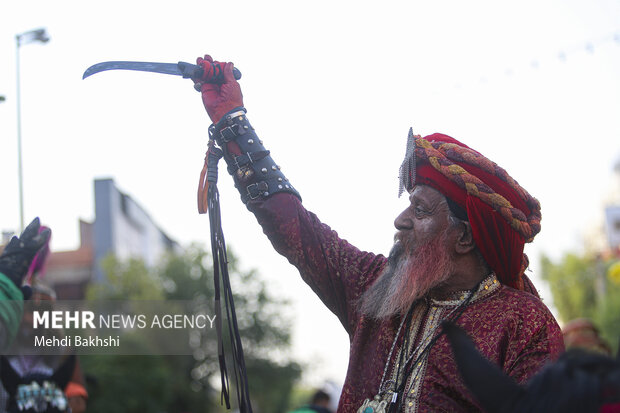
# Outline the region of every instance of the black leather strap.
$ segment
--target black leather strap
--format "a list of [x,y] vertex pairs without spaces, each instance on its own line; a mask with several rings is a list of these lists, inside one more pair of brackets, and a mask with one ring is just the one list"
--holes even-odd
[[[246,204],[251,200],[265,198],[279,192],[291,193],[301,199],[299,193],[290,183],[281,171],[281,167],[274,162],[268,150],[263,146],[263,142],[258,138],[246,115],[246,110],[242,106],[232,110],[215,125],[211,125],[209,130],[211,136],[224,151],[224,158],[228,165],[227,170],[233,177],[235,184],[241,195],[242,201]],[[228,152],[226,144],[234,141],[241,150],[242,155],[236,156]]]
[[[209,149],[208,173],[207,178],[209,183],[207,196],[210,227],[214,280],[214,303],[216,315],[216,330],[218,342],[218,355],[222,388],[221,393],[221,398],[225,403],[228,410],[231,406],[230,401],[229,372],[224,349],[226,341],[230,350],[232,364],[231,368],[234,374],[236,392],[240,412],[252,413],[252,409],[249,391],[247,373],[241,337],[239,331],[228,269],[227,250],[221,224],[221,215],[219,199],[219,192],[217,186],[217,164],[222,155],[222,151],[215,147]],[[227,328],[224,328],[222,315],[225,315],[227,322]],[[228,338],[224,341],[225,330],[228,330]],[[222,302],[225,306],[222,312]]]

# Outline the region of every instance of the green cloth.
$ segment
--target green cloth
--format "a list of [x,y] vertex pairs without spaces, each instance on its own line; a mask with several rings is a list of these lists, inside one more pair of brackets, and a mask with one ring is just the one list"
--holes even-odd
[[16,334],[20,324],[23,311],[23,295],[19,288],[7,277],[0,272],[0,350],[7,348],[12,342]]

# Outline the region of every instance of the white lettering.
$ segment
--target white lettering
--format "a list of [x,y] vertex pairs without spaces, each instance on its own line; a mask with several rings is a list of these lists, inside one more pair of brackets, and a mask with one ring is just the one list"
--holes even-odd
[[33,329],[36,329],[39,325],[43,325],[44,328],[49,328],[49,314],[48,312],[44,312],[34,311],[33,314]]
[[[205,328],[205,324],[204,321],[206,317],[204,315],[200,314],[198,315],[196,315],[195,326],[199,329],[203,329]],[[201,320],[204,322],[200,323],[200,321]]]
[[57,337],[46,338],[45,336],[35,336],[34,343],[34,347],[71,347],[72,345],[71,340],[71,336],[68,336],[61,339]]
[[89,336],[85,337],[75,336],[75,347],[120,347],[120,336],[116,336],[116,338],[109,336],[105,338],[102,338],[98,336]]
[[86,312],[82,312],[82,328],[86,328],[87,325],[90,329],[95,329],[94,323],[93,323],[95,316],[93,312],[89,311],[84,311]]
[[45,329],[50,328],[50,312],[51,314],[51,329],[76,328],[86,328],[87,326],[93,329],[95,328],[93,321],[94,319],[94,314],[89,311],[64,311],[33,311],[33,328],[35,329],[42,325]]
[[53,329],[61,329],[64,327],[63,322],[62,311],[52,311],[51,320]]
[[73,323],[74,324],[74,328],[78,328],[79,326],[80,314],[78,311],[73,311],[73,317],[69,311],[68,310],[65,314],[65,328],[71,328],[71,324]]

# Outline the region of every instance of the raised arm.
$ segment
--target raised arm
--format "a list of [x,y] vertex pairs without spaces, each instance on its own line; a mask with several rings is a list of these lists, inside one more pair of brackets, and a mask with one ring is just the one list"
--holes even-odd
[[302,206],[300,195],[286,177],[256,134],[247,117],[239,84],[234,78],[231,63],[214,62],[209,56],[197,59],[197,63],[205,68],[205,72],[223,70],[224,80],[222,85],[207,83],[201,85],[203,103],[213,123],[210,129],[211,136],[223,150],[228,172],[232,175],[243,202],[252,211],[276,250],[300,271],[301,276],[331,311],[337,315],[350,334],[357,322],[357,300],[368,285],[382,269],[386,260],[383,256],[361,251],[350,244]]

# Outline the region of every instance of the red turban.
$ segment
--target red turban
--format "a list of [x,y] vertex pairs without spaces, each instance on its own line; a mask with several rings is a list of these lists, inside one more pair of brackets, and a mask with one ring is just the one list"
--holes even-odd
[[415,136],[410,130],[405,160],[401,166],[400,175],[401,194],[404,188],[410,191],[417,183],[433,187],[464,210],[472,229],[473,239],[483,257],[502,283],[511,287],[536,293],[532,285],[523,274],[528,264],[527,258],[523,252],[524,242],[531,242],[540,229],[540,204],[499,166],[464,144],[446,135],[436,133],[425,137]]

